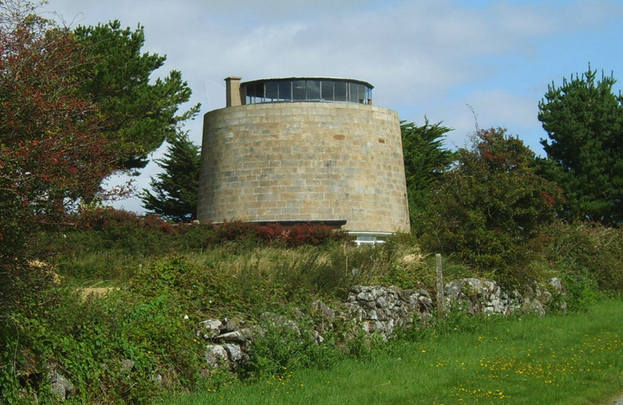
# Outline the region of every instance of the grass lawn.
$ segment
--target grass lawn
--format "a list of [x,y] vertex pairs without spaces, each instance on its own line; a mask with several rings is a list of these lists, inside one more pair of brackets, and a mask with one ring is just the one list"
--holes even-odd
[[565,315],[553,315],[541,318],[529,317],[490,321],[478,321],[478,326],[470,332],[435,334],[414,342],[394,342],[368,359],[342,361],[329,370],[305,370],[293,372],[286,370],[280,375],[252,384],[237,383],[193,395],[163,399],[161,403],[184,405],[213,404],[358,404],[541,404],[554,405],[595,404],[604,405],[618,394],[623,393],[623,300],[609,300],[595,304],[585,313]]

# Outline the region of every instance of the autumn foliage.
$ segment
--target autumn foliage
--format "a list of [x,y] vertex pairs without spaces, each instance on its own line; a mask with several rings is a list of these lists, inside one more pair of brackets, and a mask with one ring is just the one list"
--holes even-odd
[[84,196],[91,196],[99,189],[102,179],[110,173],[115,153],[100,132],[103,119],[97,108],[80,94],[77,72],[85,63],[82,51],[70,31],[52,26],[50,22],[35,15],[34,8],[23,2],[1,2],[0,8],[0,241],[0,309],[16,301],[10,297],[20,294],[17,281],[24,279],[18,275],[28,271],[23,259],[22,250],[29,237],[44,226],[56,224],[62,220],[64,212]]
[[337,241],[349,240],[345,231],[335,230],[330,226],[320,223],[298,223],[290,225],[275,223],[254,223],[238,221],[231,221],[219,223],[208,222],[172,223],[156,215],[150,214],[143,216],[130,212],[110,208],[103,208],[80,210],[76,213],[67,217],[68,221],[58,230],[65,233],[95,233],[100,237],[97,246],[109,246],[130,243],[146,250],[145,242],[157,240],[156,253],[162,253],[163,245],[169,244],[170,247],[178,247],[178,244],[197,249],[206,249],[213,246],[230,242],[238,242],[251,246],[278,246],[292,248],[305,245],[318,246]]

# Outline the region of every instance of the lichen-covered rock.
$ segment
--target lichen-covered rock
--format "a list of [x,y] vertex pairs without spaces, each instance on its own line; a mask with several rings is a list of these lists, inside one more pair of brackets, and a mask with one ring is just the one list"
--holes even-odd
[[421,290],[403,290],[395,286],[388,287],[376,286],[354,286],[351,290],[346,303],[343,307],[348,314],[361,323],[364,330],[369,333],[376,333],[386,339],[391,336],[396,328],[400,328],[410,325],[414,319],[421,319],[423,315],[432,312],[433,306],[428,292]]
[[201,322],[202,328],[197,332],[197,336],[206,340],[211,340],[222,333],[220,328],[224,325],[220,320],[216,319],[208,319],[208,320]]
[[72,383],[55,369],[52,369],[48,375],[50,383],[50,388],[53,393],[58,397],[60,401],[65,401],[67,397],[71,395],[75,389]]
[[243,329],[237,330],[229,332],[216,336],[214,340],[218,341],[231,342],[241,344],[243,344],[252,338],[252,333],[250,329]]
[[493,314],[508,315],[520,308],[521,301],[519,297],[512,297],[509,293],[505,291],[495,282],[471,278],[467,278],[454,281],[446,285],[444,289],[446,305],[455,303],[465,308],[469,314]]
[[206,347],[205,360],[209,367],[215,368],[219,368],[224,366],[228,369],[230,367],[229,363],[229,359],[227,351],[223,345],[217,344],[211,344]]
[[[559,279],[553,279],[544,287],[528,285],[524,287],[523,293],[516,291],[509,292],[504,290],[495,282],[471,278],[467,278],[454,281],[446,284],[444,289],[446,306],[453,304],[465,309],[471,314],[493,314],[508,315],[519,311],[541,315],[545,315],[548,306],[553,299],[555,294],[563,294],[562,284]],[[551,288],[555,293],[550,292],[546,288]]]

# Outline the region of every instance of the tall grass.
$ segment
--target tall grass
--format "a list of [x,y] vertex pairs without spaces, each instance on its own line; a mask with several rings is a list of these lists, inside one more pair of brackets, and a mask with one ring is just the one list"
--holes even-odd
[[618,394],[623,394],[623,332],[620,315],[623,310],[623,301],[606,301],[593,305],[586,313],[551,316],[543,318],[530,317],[514,319],[481,319],[471,332],[432,334],[418,341],[394,343],[367,359],[341,361],[329,370],[307,370],[281,374],[252,385],[236,383],[191,396],[165,398],[161,403],[187,405],[226,403],[245,404],[523,404],[604,404]]
[[[230,315],[235,312],[256,316],[266,311],[277,312],[297,306],[307,307],[313,300],[344,301],[351,286],[359,284],[375,284],[398,285],[405,288],[430,287],[434,282],[432,265],[425,262],[398,264],[399,259],[409,250],[397,246],[369,247],[358,248],[348,245],[337,244],[321,248],[308,246],[295,249],[272,247],[237,249],[235,243],[222,246],[217,246],[200,253],[187,252],[152,260],[149,264],[136,270],[134,277],[129,282],[129,288],[134,294],[152,297],[165,293],[174,295],[182,306],[189,304],[186,310],[204,316]],[[423,285],[421,280],[427,281],[431,284]]]

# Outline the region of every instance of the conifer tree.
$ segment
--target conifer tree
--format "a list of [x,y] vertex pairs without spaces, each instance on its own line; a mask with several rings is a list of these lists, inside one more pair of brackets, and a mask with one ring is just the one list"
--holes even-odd
[[200,156],[200,148],[191,142],[187,134],[180,134],[169,141],[170,145],[164,158],[155,160],[164,171],[151,180],[151,184],[154,194],[145,189],[142,198],[143,207],[149,211],[160,215],[171,220],[185,222],[196,219],[198,186],[199,182]]
[[118,20],[95,26],[79,26],[74,31],[76,41],[83,47],[83,54],[87,61],[79,76],[81,83],[81,91],[97,105],[101,112],[106,116],[105,125],[101,130],[106,135],[108,142],[114,144],[120,155],[119,165],[123,168],[133,170],[144,168],[148,162],[147,156],[162,145],[164,141],[176,136],[185,121],[193,118],[199,112],[200,104],[195,105],[180,113],[180,106],[189,101],[192,92],[179,71],[172,70],[165,78],[151,78],[152,74],[164,65],[166,57],[157,54],[142,52],[145,41],[144,29],[141,25],[135,30],[123,28]]
[[435,183],[439,181],[454,158],[453,152],[443,147],[443,142],[448,132],[453,129],[444,126],[440,123],[431,124],[426,117],[424,125],[418,126],[413,123],[401,122],[403,152],[409,207],[411,214],[411,221],[413,225],[417,213],[422,213],[428,210],[430,192]]
[[548,158],[540,160],[541,172],[549,179],[557,182],[564,190],[566,197],[563,216],[570,219],[586,219],[610,225],[622,224],[623,218],[623,96],[613,94],[614,77],[602,75],[601,81],[596,79],[597,73],[589,67],[588,71],[581,75],[572,76],[570,80],[564,79],[561,86],[550,85],[544,99],[539,104],[539,118],[550,139],[541,141]]

